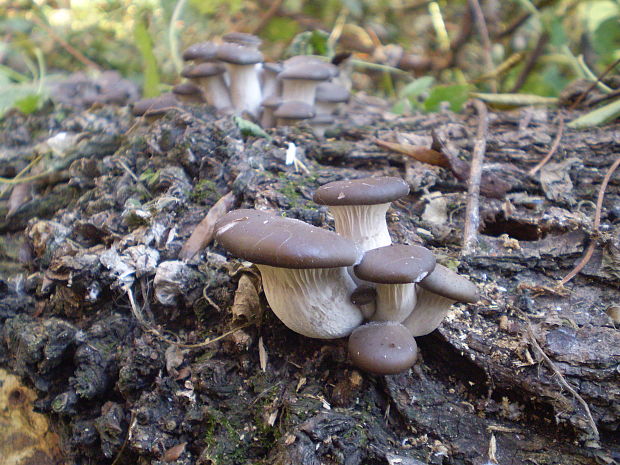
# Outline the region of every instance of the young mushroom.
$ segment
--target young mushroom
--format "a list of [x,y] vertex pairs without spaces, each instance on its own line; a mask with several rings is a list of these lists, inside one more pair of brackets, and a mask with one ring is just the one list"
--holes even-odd
[[405,371],[415,364],[417,357],[417,345],[407,328],[398,323],[390,321],[383,322],[372,322],[359,327],[352,332],[348,342],[348,350],[353,364],[365,371],[377,374],[395,374]]
[[418,283],[417,294],[417,302],[411,314],[403,321],[403,325],[407,327],[414,337],[422,336],[430,333],[439,326],[449,311],[452,304],[459,302],[472,303],[478,301],[479,295],[477,286],[466,278],[437,263],[432,273]]
[[316,88],[320,82],[326,81],[332,77],[332,72],[330,68],[323,63],[308,62],[285,68],[278,76],[282,83],[282,96],[284,101],[300,101],[312,106],[314,105]]
[[157,97],[139,100],[135,102],[131,105],[132,114],[137,117],[143,116],[149,124],[159,119],[170,109],[178,105],[178,102],[172,93],[166,93]]
[[183,51],[182,58],[185,62],[191,61],[196,64],[206,62],[212,62],[217,60],[217,53],[218,45],[213,42],[207,41],[193,44]]
[[423,247],[414,245],[391,245],[370,250],[366,252],[360,263],[353,268],[355,274],[359,279],[376,284],[376,311],[372,316],[372,320],[402,322],[412,311],[416,303],[416,288],[415,284],[425,278],[435,268],[435,258],[429,250]]
[[315,111],[313,107],[305,102],[295,101],[286,101],[277,107],[273,114],[276,119],[276,123],[277,127],[288,126],[293,126],[304,120],[308,120],[315,116]]
[[386,214],[391,202],[407,195],[409,191],[407,183],[399,177],[371,177],[360,179],[330,182],[320,187],[315,193],[313,198],[316,203],[328,206],[330,212],[334,218],[336,231],[340,235],[353,241],[365,251],[392,244],[386,221]]
[[233,106],[236,112],[239,113],[246,111],[255,117],[259,116],[258,115],[262,97],[258,71],[255,65],[263,62],[263,56],[257,49],[229,43],[225,43],[219,46],[217,56],[219,60],[225,63],[230,77],[230,93]]
[[349,101],[350,95],[349,91],[346,88],[339,84],[329,82],[325,82],[318,85],[316,89],[315,104],[317,114],[335,114],[339,105]]
[[227,86],[223,77],[225,70],[223,66],[215,63],[205,62],[197,65],[192,65],[185,67],[182,71],[181,75],[201,87],[208,104],[213,106],[219,111],[233,107]]
[[280,217],[256,210],[245,209],[229,212],[215,224],[215,237],[222,246],[233,254],[256,264],[261,274],[265,295],[274,313],[288,328],[305,336],[323,339],[332,339],[346,336],[361,323],[363,317],[359,308],[350,302],[350,295],[356,287],[345,268],[356,263],[360,253],[353,243],[330,231],[315,227],[298,220]]
[[206,102],[201,88],[190,82],[184,82],[173,87],[172,92],[176,98],[178,100],[183,103],[192,104],[198,104]]

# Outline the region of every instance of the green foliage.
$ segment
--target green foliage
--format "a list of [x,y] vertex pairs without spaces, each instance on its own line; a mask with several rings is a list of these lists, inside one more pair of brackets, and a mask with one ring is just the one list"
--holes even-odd
[[244,136],[260,137],[268,139],[272,139],[261,127],[254,123],[240,117],[235,116],[234,120],[236,124],[239,128],[241,132]]
[[190,0],[190,5],[203,15],[211,15],[216,13],[222,9],[227,9],[229,14],[236,14],[242,10],[244,4],[244,0]]
[[569,123],[568,126],[572,128],[579,129],[592,127],[600,125],[613,120],[620,116],[620,98],[610,103],[585,114]]
[[143,96],[149,98],[159,95],[160,80],[157,61],[153,51],[153,42],[149,33],[147,23],[147,15],[144,11],[139,13],[135,19],[134,32],[134,37],[135,43],[141,55],[143,63]]
[[274,17],[268,23],[263,31],[263,35],[266,40],[275,42],[276,41],[290,41],[299,31],[299,24],[294,20],[290,18],[278,17]]
[[424,109],[429,112],[438,111],[442,102],[447,102],[452,111],[457,112],[461,110],[463,106],[469,98],[470,86],[466,85],[457,84],[455,85],[437,86],[432,89],[429,96],[424,103]]
[[334,53],[333,47],[328,43],[329,35],[327,32],[320,30],[314,30],[301,33],[296,36],[287,50],[287,54],[290,56],[299,55],[318,55],[331,57]]

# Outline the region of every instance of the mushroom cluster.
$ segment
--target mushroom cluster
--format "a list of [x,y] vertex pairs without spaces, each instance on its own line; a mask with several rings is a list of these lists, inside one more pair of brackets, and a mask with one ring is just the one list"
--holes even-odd
[[[339,74],[338,67],[317,57],[309,56],[295,56],[280,63],[264,62],[260,50],[261,40],[254,35],[242,33],[230,33],[223,36],[221,43],[203,42],[195,44],[186,49],[182,56],[186,64],[180,75],[187,80],[173,88],[173,94],[180,102],[206,103],[214,107],[221,114],[246,114],[265,128],[294,125],[306,119],[317,135],[322,136],[326,128],[332,124],[339,105],[349,100],[349,92],[345,87],[333,81]],[[147,101],[146,105],[157,105],[159,99]]]
[[426,248],[416,245],[392,244],[386,221],[386,213],[392,201],[407,195],[410,189],[402,179],[395,177],[372,177],[360,179],[334,182],[323,185],[315,192],[314,201],[327,206],[335,221],[335,233],[294,219],[281,217],[269,212],[247,209],[231,211],[216,223],[215,228],[217,241],[232,254],[256,264],[261,273],[266,298],[277,317],[290,329],[308,337],[327,339],[349,336],[349,351],[353,363],[364,370],[381,374],[394,374],[410,368],[418,355],[414,337],[425,335],[437,328],[454,302],[475,302],[478,298],[478,288],[470,281],[436,262],[432,253]]

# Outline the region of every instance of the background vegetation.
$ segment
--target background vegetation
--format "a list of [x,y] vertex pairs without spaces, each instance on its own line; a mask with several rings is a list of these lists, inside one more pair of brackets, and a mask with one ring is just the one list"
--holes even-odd
[[[620,0],[538,0],[423,1],[419,0],[122,0],[16,0],[0,3],[0,112],[15,105],[24,112],[34,111],[45,98],[45,81],[66,72],[114,70],[141,84],[145,95],[154,95],[179,82],[180,52],[191,43],[214,38],[232,30],[256,33],[266,41],[263,50],[268,60],[276,60],[294,53],[313,53],[330,56],[341,51],[354,51],[354,88],[393,98],[396,112],[406,111],[411,107],[433,111],[445,100],[457,111],[471,92],[517,92],[547,97],[557,97],[568,83],[578,78],[594,78],[620,57]],[[408,57],[410,69],[405,72],[398,70],[402,56]],[[481,12],[485,21],[476,20]]]

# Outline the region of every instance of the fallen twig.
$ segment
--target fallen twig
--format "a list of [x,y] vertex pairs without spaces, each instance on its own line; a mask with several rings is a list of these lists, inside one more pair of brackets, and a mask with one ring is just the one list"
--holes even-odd
[[[593,227],[593,232],[595,235],[599,233],[602,206],[606,189],[611,177],[620,164],[620,157],[618,157],[608,170],[604,178],[599,190],[596,205],[595,215]],[[591,258],[596,246],[596,241],[593,237],[584,255],[579,263],[575,266],[573,270],[569,273],[558,283],[558,287],[562,287],[584,268]]]
[[468,255],[472,253],[477,246],[478,240],[480,185],[482,173],[482,169],[486,147],[488,124],[487,118],[488,114],[486,106],[482,101],[476,99],[473,101],[479,116],[479,120],[470,168],[470,172],[468,182],[468,189],[463,240],[462,255]]
[[[486,22],[482,9],[478,0],[468,0],[468,3],[471,7],[483,46],[484,56],[486,67],[490,70],[494,68],[493,60],[491,55],[492,47]],[[492,93],[497,92],[497,82],[493,78],[490,82]]]
[[450,168],[451,166],[449,159],[442,152],[429,148],[421,146],[416,146],[408,144],[404,144],[389,142],[374,138],[372,142],[381,147],[399,153],[403,154],[416,160],[421,162],[446,168]]
[[213,238],[215,223],[232,208],[236,201],[236,197],[231,190],[217,201],[211,208],[205,217],[196,227],[189,238],[183,246],[179,254],[179,259],[184,260],[189,260],[206,247]]
[[550,149],[540,162],[528,172],[528,176],[534,176],[551,158],[555,153],[559,147],[564,130],[564,126],[565,122],[564,114],[560,111],[558,115],[559,121],[559,125],[557,133],[555,138]]
[[532,345],[540,355],[557,378],[560,385],[570,392],[574,397],[581,404],[585,411],[588,422],[596,440],[600,439],[599,432],[588,404],[572,386],[568,383],[559,369],[544,351],[537,341],[529,318],[524,312],[517,308],[515,309],[525,321],[529,339]]

